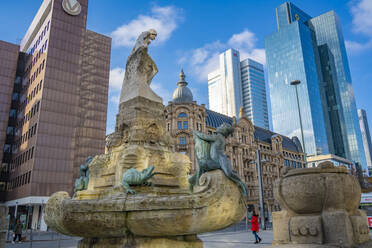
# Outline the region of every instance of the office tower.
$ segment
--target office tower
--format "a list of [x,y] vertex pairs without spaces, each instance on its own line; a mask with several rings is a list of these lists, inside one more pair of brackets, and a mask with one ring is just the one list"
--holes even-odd
[[268,129],[269,127],[267,104],[263,65],[249,58],[242,61],[240,61],[240,55],[238,51],[233,49],[230,49],[219,55],[219,69],[208,74],[208,84],[209,106],[210,109],[223,114],[233,117],[233,116],[238,117],[240,112],[240,108],[243,108],[246,115],[255,125]]
[[[272,110],[273,127],[275,131],[291,136],[295,135],[301,138],[300,127],[302,122],[306,151],[308,155],[315,155],[331,153],[360,163],[365,167],[365,158],[362,152],[362,142],[355,101],[352,91],[351,77],[339,18],[334,11],[330,11],[317,17],[313,18],[288,1],[276,8],[277,31],[265,38],[266,57]],[[296,86],[290,85],[293,80],[301,80],[300,84]],[[296,93],[297,86],[299,103],[297,106]],[[302,120],[300,124],[300,114]]]
[[[15,125],[17,116],[16,113],[17,104],[16,99],[18,98],[20,90],[19,84],[19,80],[16,88],[15,83],[15,79],[17,70],[17,66],[19,46],[2,41],[0,41],[0,60],[3,63],[0,63],[0,147],[4,149],[0,153],[0,161],[2,161],[2,165],[0,168],[0,200],[4,199],[6,194],[6,189],[7,169],[6,164],[10,163],[12,154],[11,149],[12,142]],[[13,91],[19,91],[14,93]]]
[[[34,228],[41,224],[41,229],[45,229],[44,222],[40,222],[41,208],[51,194],[57,191],[67,191],[72,194],[74,179],[79,177],[79,167],[85,160],[87,156],[104,153],[110,57],[111,38],[96,33],[86,29],[86,24],[88,5],[88,0],[44,0],[26,33],[18,49],[13,49],[10,58],[18,57],[16,73],[13,77],[13,86],[12,98],[18,106],[10,109],[8,130],[14,136],[8,147],[6,143],[4,149],[12,155],[3,161],[2,167],[8,170],[5,198],[0,199],[10,206],[16,217],[32,212],[32,220],[28,224]],[[9,65],[1,64],[12,68],[14,75],[14,62],[9,60]],[[24,205],[33,205],[31,210]],[[8,153],[3,153],[5,158]]]
[[371,168],[372,168],[372,144],[371,140],[370,131],[367,118],[366,111],[363,109],[358,109],[358,114],[361,131],[362,135],[364,150],[368,167]]

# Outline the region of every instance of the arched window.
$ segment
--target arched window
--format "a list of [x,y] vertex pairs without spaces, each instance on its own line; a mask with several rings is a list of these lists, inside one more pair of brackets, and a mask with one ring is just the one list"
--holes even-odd
[[185,112],[181,112],[178,116],[178,118],[187,118],[187,114]]

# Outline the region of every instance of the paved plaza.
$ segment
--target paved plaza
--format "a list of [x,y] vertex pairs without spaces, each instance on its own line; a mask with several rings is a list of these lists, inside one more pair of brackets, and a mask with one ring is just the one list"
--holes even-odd
[[[251,232],[242,231],[234,232],[216,232],[199,235],[199,236],[204,242],[204,248],[238,248],[261,247],[266,246],[271,244],[272,240],[272,231],[270,230],[268,231],[264,231],[259,233],[263,240],[259,245],[254,243],[254,238]],[[56,247],[65,248],[76,248],[78,242],[80,238],[70,237],[66,236],[46,233],[37,233],[34,238],[38,240],[32,242],[32,248],[52,248]],[[31,247],[30,242],[24,242],[15,244],[7,243],[5,247],[8,248],[26,248]]]
[[259,244],[254,244],[255,239],[252,233],[244,231],[239,232],[235,232],[219,233],[217,232],[200,235],[199,236],[204,242],[204,248],[233,248],[262,247],[270,245],[273,239],[273,234],[271,230],[261,231],[260,230],[259,235],[262,239],[262,242]]
[[[260,231],[259,235],[260,235],[263,241],[259,244],[254,244],[254,238],[251,232],[244,231],[228,232],[215,232],[199,235],[199,238],[203,240],[204,244],[204,248],[254,248],[254,247],[258,248],[267,246],[271,245],[273,238],[273,234],[272,230],[267,230],[265,231]],[[48,233],[36,233],[33,239],[37,240],[32,242],[32,247],[29,241],[21,243],[11,244],[13,243],[7,243],[5,248],[30,248],[28,247],[37,248],[76,248],[78,242],[80,238]],[[372,229],[371,231],[371,238],[372,236]]]

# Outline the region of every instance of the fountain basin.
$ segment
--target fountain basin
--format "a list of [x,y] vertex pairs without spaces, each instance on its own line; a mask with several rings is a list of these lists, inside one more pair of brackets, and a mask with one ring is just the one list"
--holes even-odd
[[341,167],[334,167],[330,168],[310,168],[291,170],[280,180],[277,183],[279,184],[275,187],[276,199],[286,205],[287,208],[297,214],[304,214],[319,213],[328,208],[339,209],[346,209],[349,213],[353,213],[358,208],[360,201],[361,190],[357,180],[349,175],[347,168]]
[[128,195],[121,190],[105,198],[88,200],[71,199],[66,192],[58,192],[52,195],[46,205],[45,212],[45,222],[52,228],[64,234],[74,236],[81,236],[85,238],[91,238],[98,237],[102,238],[125,237],[129,233],[136,236],[157,237],[191,235],[199,233],[208,232],[227,227],[243,219],[246,212],[242,196],[237,185],[226,177],[221,170],[215,170],[204,174],[200,179],[200,186],[194,188],[194,193],[184,193],[163,194],[145,187],[134,187],[138,193],[134,195]]
[[328,161],[322,163],[316,168],[292,169],[285,173],[284,176],[276,181],[274,189],[274,195],[276,199],[280,204],[283,210],[279,212],[273,212],[273,235],[274,233],[273,247],[312,247],[371,247],[371,243],[367,221],[366,213],[358,209],[361,195],[361,189],[358,182],[355,177],[349,175],[346,167],[334,167],[333,163]]

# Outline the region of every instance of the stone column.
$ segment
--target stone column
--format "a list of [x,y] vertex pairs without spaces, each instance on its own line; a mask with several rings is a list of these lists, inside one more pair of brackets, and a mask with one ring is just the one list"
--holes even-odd
[[5,248],[6,234],[8,229],[8,225],[9,223],[7,218],[8,212],[8,208],[6,205],[0,204],[0,248]]

